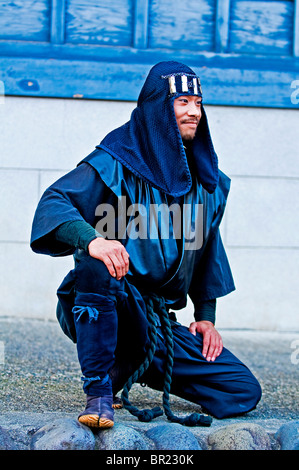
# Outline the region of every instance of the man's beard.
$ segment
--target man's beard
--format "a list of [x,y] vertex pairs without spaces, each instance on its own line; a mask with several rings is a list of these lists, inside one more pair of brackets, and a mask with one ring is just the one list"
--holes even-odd
[[[197,125],[195,129],[190,129],[182,127],[182,129],[180,129],[181,133],[182,140],[188,142],[190,142],[194,140],[198,127],[199,123],[199,119],[197,122]],[[182,124],[184,124],[184,122],[189,122],[187,121],[183,121]]]
[[182,134],[182,139],[183,141],[189,143],[187,142],[192,142],[194,140],[196,133],[197,128],[194,132],[195,133],[189,133],[187,132]]
[[183,142],[187,142],[185,143],[192,142],[194,140],[195,136],[195,134],[193,135],[188,135],[190,134],[183,136],[182,137]]

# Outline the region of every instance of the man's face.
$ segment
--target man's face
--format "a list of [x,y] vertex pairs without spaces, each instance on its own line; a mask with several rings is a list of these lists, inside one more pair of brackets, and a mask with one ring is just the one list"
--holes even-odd
[[197,96],[191,96],[188,95],[184,96],[180,96],[174,100],[174,110],[176,119],[181,136],[183,140],[188,141],[193,140],[195,136],[196,130],[202,115],[201,104],[201,97]]

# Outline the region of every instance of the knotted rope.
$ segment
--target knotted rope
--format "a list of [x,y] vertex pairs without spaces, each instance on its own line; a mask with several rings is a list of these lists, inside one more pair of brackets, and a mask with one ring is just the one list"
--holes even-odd
[[169,396],[172,379],[172,373],[174,357],[173,342],[173,337],[169,318],[164,299],[154,295],[148,298],[147,307],[147,317],[149,324],[149,330],[150,342],[146,357],[144,361],[128,380],[124,386],[121,396],[124,406],[129,412],[138,418],[141,422],[148,422],[157,417],[163,415],[162,409],[158,407],[151,409],[140,410],[136,407],[131,405],[128,396],[131,388],[145,372],[148,368],[152,361],[155,353],[157,342],[157,332],[155,320],[154,303],[160,315],[161,324],[166,342],[167,353],[167,357],[163,391],[163,408],[169,421],[188,426],[210,426],[212,421],[210,417],[196,413],[183,417],[175,416],[170,409]]

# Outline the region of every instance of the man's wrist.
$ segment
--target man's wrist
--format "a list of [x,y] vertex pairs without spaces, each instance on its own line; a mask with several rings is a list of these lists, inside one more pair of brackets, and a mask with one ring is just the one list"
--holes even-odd
[[215,326],[216,312],[216,299],[211,300],[199,302],[195,307],[194,317],[196,322],[201,321],[208,321],[214,324]]
[[74,247],[83,249],[88,253],[88,247],[91,241],[101,236],[89,223],[83,220],[72,221],[66,222],[59,227],[56,231],[55,235],[57,240],[70,245]]

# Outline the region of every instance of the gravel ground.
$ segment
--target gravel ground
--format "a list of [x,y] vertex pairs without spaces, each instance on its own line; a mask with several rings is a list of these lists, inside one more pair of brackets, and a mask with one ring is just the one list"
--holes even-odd
[[[0,403],[0,413],[15,412],[24,412],[39,413],[54,412],[73,413],[75,417],[85,404],[85,398],[82,390],[81,373],[78,364],[75,345],[64,335],[56,322],[36,320],[7,318],[3,317],[0,321],[0,344],[4,345],[4,357],[0,355],[1,398]],[[299,373],[299,355],[294,348],[294,344],[299,350],[299,332],[284,333],[247,330],[222,330],[221,333],[226,347],[247,364],[260,381],[263,391],[263,397],[257,408],[247,415],[252,419],[259,420],[268,419],[299,419],[299,397],[298,393]],[[161,393],[135,384],[130,392],[130,399],[136,406],[147,407],[161,405]],[[199,407],[181,399],[171,396],[172,411],[200,411]],[[128,412],[122,410],[123,417]]]

